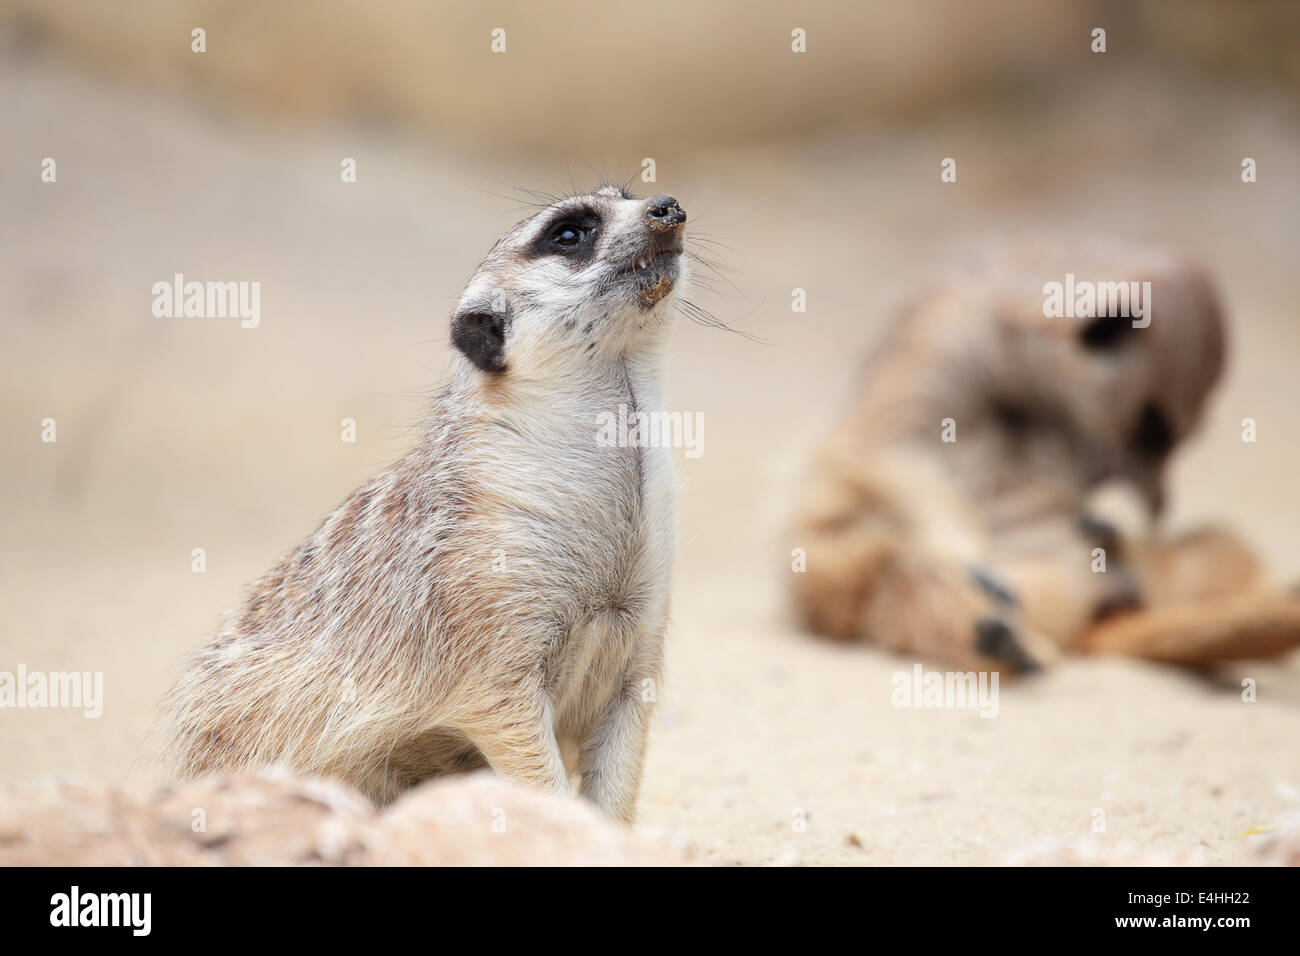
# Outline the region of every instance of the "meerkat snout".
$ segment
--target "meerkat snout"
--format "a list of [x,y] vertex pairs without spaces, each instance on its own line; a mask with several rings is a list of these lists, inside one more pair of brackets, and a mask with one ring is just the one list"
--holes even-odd
[[653,228],[661,230],[672,230],[684,223],[687,218],[685,211],[674,197],[667,195],[662,195],[648,201],[647,215]]
[[683,250],[683,227],[687,214],[674,197],[662,194],[646,202],[646,220],[650,229],[650,239],[643,253],[637,260],[635,268],[640,288],[639,296],[643,307],[651,307],[664,298],[671,290],[678,277],[678,263]]

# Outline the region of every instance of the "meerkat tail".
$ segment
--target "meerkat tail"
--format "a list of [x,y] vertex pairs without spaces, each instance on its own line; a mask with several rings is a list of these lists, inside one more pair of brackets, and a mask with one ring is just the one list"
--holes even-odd
[[1259,593],[1126,614],[1108,619],[1091,631],[1081,649],[1092,654],[1116,654],[1156,661],[1187,665],[1211,664],[1231,660],[1274,657],[1300,646],[1300,597],[1285,594]]

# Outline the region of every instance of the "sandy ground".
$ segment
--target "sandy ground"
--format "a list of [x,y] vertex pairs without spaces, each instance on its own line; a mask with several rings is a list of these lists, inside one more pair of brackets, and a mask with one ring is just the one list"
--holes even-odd
[[[1095,230],[1166,242],[1206,257],[1220,277],[1236,324],[1230,376],[1201,435],[1177,463],[1171,525],[1221,519],[1258,546],[1282,581],[1300,578],[1296,356],[1300,350],[1294,283],[1300,197],[1282,172],[1300,165],[1300,144],[1285,104],[1131,75],[1027,105],[1027,120],[984,113],[930,127],[862,132],[767,147],[661,156],[658,186],[681,197],[697,230],[721,239],[733,287],[697,300],[765,341],[761,344],[685,323],[676,336],[669,405],[705,414],[704,456],[680,460],[682,540],[668,676],[644,782],[641,826],[680,834],[712,862],[974,863],[1055,837],[1226,855],[1244,830],[1273,824],[1300,806],[1300,668],[1295,661],[1230,668],[1213,681],[1134,663],[1076,660],[1037,680],[1002,686],[998,715],[891,707],[891,676],[913,662],[819,642],[790,627],[781,598],[788,561],[776,542],[786,483],[887,313],[938,264],[987,236]],[[445,315],[469,270],[515,215],[501,184],[590,183],[589,164],[629,174],[640,156],[555,159],[458,154],[452,144],[375,129],[271,127],[158,94],[92,81],[53,63],[3,65],[0,203],[0,313],[3,317],[0,501],[0,669],[104,671],[104,716],[33,710],[0,712],[0,781],[56,772],[88,772],[143,788],[157,780],[148,728],[183,653],[204,639],[223,609],[360,481],[402,453],[445,366]],[[262,282],[262,325],[152,317],[150,285],[173,274]],[[1246,187],[1237,178],[1242,155],[1258,157],[1262,182]],[[938,184],[938,158],[959,156],[959,184]],[[1243,675],[1258,679],[1258,702],[1243,704],[1236,688]],[[341,157],[358,158],[359,183],[339,183]],[[43,156],[57,157],[57,185],[38,182]],[[1257,418],[1259,442],[1243,446],[1237,423]],[[793,287],[808,290],[807,314],[789,312]],[[40,442],[40,421],[56,418],[58,443]],[[340,442],[341,418],[357,420],[358,442]],[[191,549],[206,549],[207,573],[191,572]]]

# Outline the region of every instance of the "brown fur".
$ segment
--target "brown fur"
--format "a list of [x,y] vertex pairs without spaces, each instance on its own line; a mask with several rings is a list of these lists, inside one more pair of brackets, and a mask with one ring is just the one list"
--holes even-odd
[[[861,387],[814,457],[791,524],[790,545],[805,552],[806,571],[792,575],[793,606],[810,629],[843,640],[864,640],[965,668],[1034,667],[1065,651],[1124,653],[1185,664],[1281,651],[1300,643],[1300,601],[1267,591],[1259,565],[1246,548],[1222,532],[1203,532],[1172,541],[1141,537],[1129,541],[1089,516],[1090,497],[1100,484],[1116,480],[1136,488],[1155,515],[1162,509],[1168,453],[1194,429],[1222,367],[1225,333],[1216,293],[1202,268],[1158,251],[1105,241],[999,249],[939,285],[893,323],[863,371]],[[1044,283],[1063,280],[1068,271],[1087,281],[1150,281],[1154,309],[1145,329],[1118,318],[1114,341],[1098,346],[1085,333],[1089,318],[1044,316]],[[940,441],[944,419],[955,421],[956,442]],[[1093,571],[1094,548],[1105,549],[1106,572]]]

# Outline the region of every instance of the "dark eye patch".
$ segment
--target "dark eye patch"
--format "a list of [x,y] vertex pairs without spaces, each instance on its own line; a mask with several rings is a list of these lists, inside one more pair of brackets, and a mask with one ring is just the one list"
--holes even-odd
[[1088,350],[1102,352],[1115,350],[1128,341],[1134,329],[1129,318],[1121,316],[1112,317],[1100,316],[1090,320],[1079,333],[1079,341]]
[[602,222],[597,211],[587,206],[559,213],[541,230],[530,251],[530,257],[557,255],[578,259],[589,258],[595,247],[595,238]]
[[1002,429],[1015,435],[1022,435],[1033,425],[1033,414],[1026,406],[1016,401],[999,399],[994,402],[992,409],[994,419]]
[[1173,447],[1175,440],[1174,429],[1167,416],[1153,403],[1148,403],[1142,408],[1132,439],[1134,449],[1145,457],[1153,459],[1163,458]]

